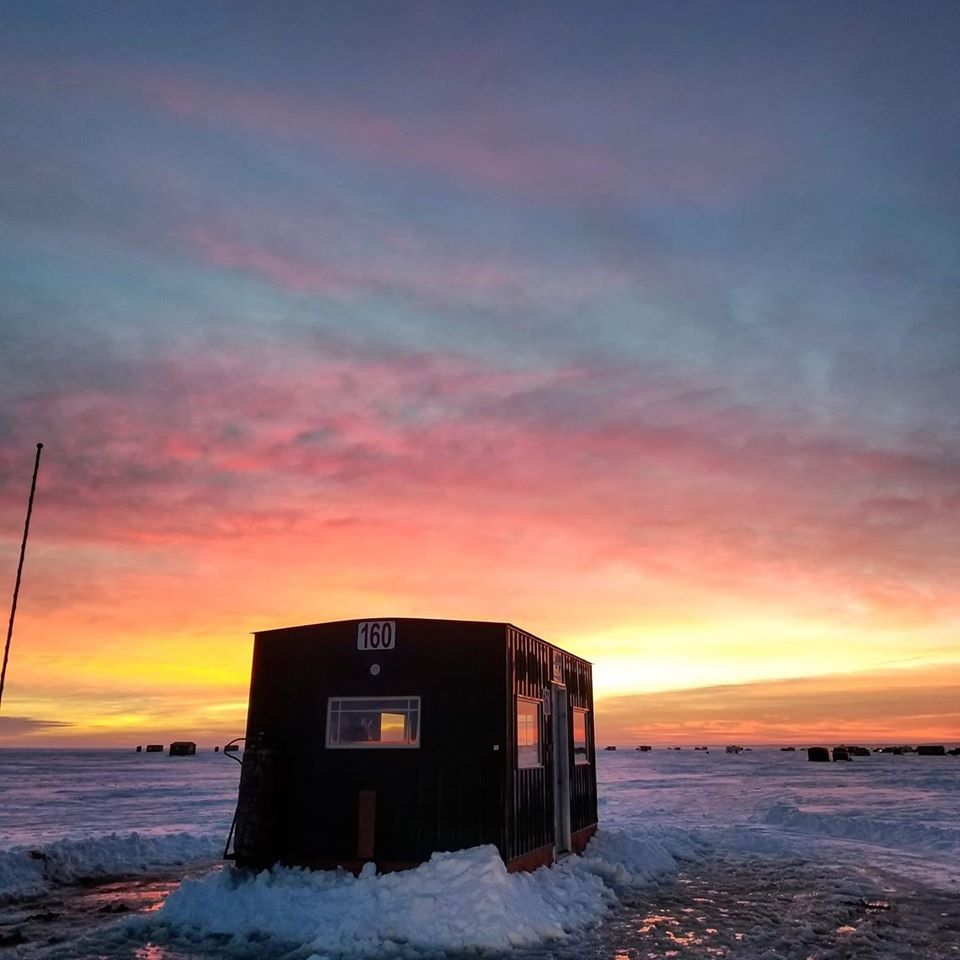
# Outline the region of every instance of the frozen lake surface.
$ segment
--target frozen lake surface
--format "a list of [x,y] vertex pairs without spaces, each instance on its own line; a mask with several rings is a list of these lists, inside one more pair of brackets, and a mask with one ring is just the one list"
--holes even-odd
[[212,751],[190,759],[112,751],[0,751],[0,958],[140,958],[144,960],[210,960],[214,958],[405,957],[509,954],[513,958],[597,958],[643,960],[662,957],[813,958],[960,958],[960,758],[877,755],[837,764],[808,764],[804,754],[765,750],[736,755],[687,751],[603,752],[598,758],[601,829],[585,855],[530,875],[507,875],[489,847],[440,856],[415,871],[378,877],[282,870],[240,882],[217,863],[233,813],[239,765]]
[[60,840],[74,840],[133,830],[145,836],[163,836],[180,832],[222,835],[228,830],[235,806],[240,765],[230,757],[210,750],[193,757],[169,757],[165,753],[139,754],[131,750],[0,750],[0,849],[20,844],[40,845]]

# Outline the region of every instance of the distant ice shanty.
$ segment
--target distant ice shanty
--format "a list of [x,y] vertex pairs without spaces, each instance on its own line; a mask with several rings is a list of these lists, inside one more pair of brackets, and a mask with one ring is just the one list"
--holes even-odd
[[380,871],[415,866],[437,852],[494,844],[510,870],[532,869],[583,849],[597,826],[597,801],[591,664],[510,624],[430,619],[345,620],[255,633],[247,729],[232,854],[238,865],[260,868],[274,864],[355,870],[372,861]]

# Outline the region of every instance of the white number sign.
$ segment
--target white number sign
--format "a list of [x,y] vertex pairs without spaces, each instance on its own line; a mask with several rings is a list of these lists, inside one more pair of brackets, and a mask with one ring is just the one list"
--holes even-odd
[[364,651],[382,651],[395,649],[396,641],[395,622],[389,621],[370,621],[358,623],[357,649]]

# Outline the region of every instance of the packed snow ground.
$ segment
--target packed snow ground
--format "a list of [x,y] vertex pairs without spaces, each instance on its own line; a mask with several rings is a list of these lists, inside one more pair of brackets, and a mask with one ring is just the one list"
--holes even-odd
[[[625,934],[625,917],[633,917],[630,936],[657,949],[634,954],[702,956],[841,957],[960,956],[960,933],[942,918],[960,909],[960,758],[877,755],[842,764],[810,764],[803,753],[756,750],[745,755],[657,750],[601,753],[598,759],[601,829],[584,856],[529,874],[508,875],[492,847],[439,855],[416,870],[383,876],[280,870],[246,878],[218,866],[176,887],[158,911],[114,924],[110,950],[102,940],[62,956],[141,956],[129,944],[160,943],[158,957],[210,957],[239,952],[248,956],[395,957],[478,950],[555,953],[604,956],[633,956],[629,943],[613,943],[606,931]],[[75,879],[111,876],[212,859],[219,853],[232,814],[239,766],[221,755],[175,758],[105,752],[76,756],[3,753],[0,779],[0,900],[27,897]],[[895,895],[926,906],[895,922],[884,903]],[[735,931],[730,918],[751,909],[755,923]],[[663,904],[686,896],[690,902],[671,911]],[[922,939],[934,936],[930,953],[923,953]],[[719,904],[712,920],[707,901]]]

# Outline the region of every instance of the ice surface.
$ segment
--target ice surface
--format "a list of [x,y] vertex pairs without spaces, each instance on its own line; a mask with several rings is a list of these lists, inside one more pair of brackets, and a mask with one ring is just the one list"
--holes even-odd
[[942,826],[920,822],[905,822],[902,817],[883,816],[879,817],[859,812],[843,812],[803,811],[788,804],[775,804],[764,814],[763,823],[767,825],[816,836],[862,841],[885,846],[909,848],[914,851],[945,852],[960,851],[960,826]]
[[226,834],[235,808],[240,765],[228,756],[210,751],[191,757],[170,757],[165,754],[138,754],[132,750],[0,750],[0,850],[15,845],[44,845],[64,839],[95,837],[112,833],[135,832],[141,835],[165,836],[173,833]]
[[161,867],[220,858],[235,806],[240,766],[234,760],[214,752],[185,758],[114,750],[100,751],[0,750],[0,902],[35,896],[54,885],[145,872]]
[[[864,936],[879,926],[860,917],[867,904],[900,882],[876,878],[910,878],[955,899],[960,892],[960,759],[874,756],[843,764],[808,764],[802,753],[757,750],[744,755],[656,750],[645,754],[623,751],[598,756],[601,828],[583,856],[528,874],[507,874],[493,847],[439,854],[416,870],[382,876],[278,869],[252,878],[221,868],[182,883],[150,920],[123,921],[182,943],[271,943],[295,950],[298,956],[409,956],[440,951],[538,949],[537,944],[557,945],[610,916],[611,909],[683,871],[685,877],[703,876],[704,889],[766,876],[765,888],[788,876],[817,884],[817,910],[837,912]],[[92,752],[80,757],[6,752],[0,758],[0,898],[35,895],[49,885],[216,858],[232,818],[239,766],[216,754],[183,759]],[[795,919],[798,931],[806,922],[802,911]],[[756,928],[743,936],[764,939]]]

